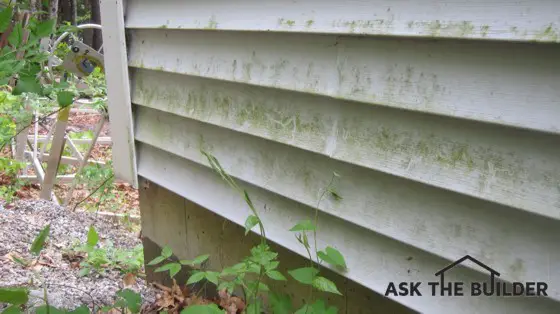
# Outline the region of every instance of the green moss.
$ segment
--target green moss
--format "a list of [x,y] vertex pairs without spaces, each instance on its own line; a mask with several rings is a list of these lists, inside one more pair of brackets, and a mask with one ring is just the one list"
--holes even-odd
[[352,21],[350,22],[346,22],[345,24],[349,29],[351,33],[354,33],[356,31],[357,23],[356,21]]
[[281,26],[286,26],[291,27],[295,25],[295,21],[293,20],[287,20],[283,18],[279,18],[278,21],[278,25]]
[[554,26],[551,22],[545,29],[540,32],[536,34],[534,39],[538,41],[552,41],[556,42],[560,40],[560,36],[559,32],[555,30]]
[[[360,162],[371,163],[372,158],[388,165],[394,164],[398,160],[403,169],[408,169],[413,164],[421,163],[426,165],[439,167],[443,169],[455,169],[460,172],[468,173],[472,171],[476,171],[486,178],[503,178],[508,181],[517,180],[522,174],[523,165],[518,163],[514,157],[505,159],[503,154],[492,149],[478,146],[472,147],[468,144],[457,142],[438,136],[406,131],[400,131],[396,128],[384,126],[372,128],[365,118],[362,123],[355,120],[346,120],[341,122],[340,128],[345,130],[345,148],[341,148],[345,155],[340,158],[348,158]],[[492,164],[492,168],[488,168],[488,164]]]
[[418,22],[419,24],[424,25],[425,31],[427,33],[434,37],[444,36],[461,37],[466,37],[471,36],[475,34],[475,27],[470,21],[454,22],[443,23],[438,20],[427,22]]
[[[133,83],[135,100],[144,105],[156,107],[168,106],[162,109],[197,120],[247,132],[285,143],[291,143],[304,141],[310,150],[320,151],[326,147],[326,135],[331,134],[334,123],[328,115],[314,114],[300,103],[293,103],[291,99],[284,99],[273,92],[261,93],[252,88],[245,90],[242,85],[231,86],[227,83],[216,88],[208,88],[203,84],[192,81],[164,84],[155,77],[150,79],[139,79]],[[384,163],[388,167],[400,166],[406,170],[412,161],[426,165],[434,171],[441,169],[455,169],[455,173],[476,171],[480,175],[481,189],[491,180],[496,178],[519,184],[526,178],[527,166],[511,152],[504,152],[494,148],[453,141],[452,134],[447,139],[445,134],[435,135],[401,125],[392,125],[366,117],[354,116],[347,119],[338,120],[337,129],[340,139],[337,158],[346,158],[351,161],[370,165],[374,159],[377,166]],[[550,184],[558,184],[558,174],[550,174]],[[167,131],[163,128],[160,135],[165,136]]]
[[467,21],[463,21],[459,26],[459,36],[462,37],[468,36],[473,34],[475,28],[473,24],[472,23]]
[[241,93],[209,90],[202,86],[189,86],[173,87],[152,82],[137,81],[137,97],[144,105],[158,107],[165,103],[168,111],[212,124],[217,124],[235,129],[249,127],[253,131],[275,140],[284,141],[295,136],[312,139],[312,144],[318,146],[325,145],[324,140],[321,140],[325,131],[323,118],[304,113],[294,114],[296,110],[290,102],[272,99],[266,95],[260,95]]
[[[348,28],[348,31],[352,33],[358,32],[363,33],[373,33],[390,34],[391,32],[393,20],[377,19],[374,20],[360,20],[346,21],[342,23],[342,26]],[[339,22],[335,25],[340,26]]]
[[466,169],[473,170],[474,162],[472,158],[469,154],[467,145],[458,144],[454,144],[448,152],[444,153],[440,152],[436,158],[439,163],[443,166],[456,167],[459,163],[468,168]]
[[480,32],[482,36],[482,37],[486,37],[488,33],[490,27],[488,25],[484,25],[480,27]]
[[204,28],[205,29],[210,30],[217,29],[218,25],[218,24],[214,15],[212,15],[212,16],[209,20],[207,24]]
[[428,23],[427,27],[430,34],[430,35],[435,36],[439,36],[440,32],[441,32],[442,26],[441,22],[438,20],[434,20],[436,21],[430,22]]
[[306,26],[309,27],[311,27],[314,23],[314,21],[312,20],[307,20],[306,22]]

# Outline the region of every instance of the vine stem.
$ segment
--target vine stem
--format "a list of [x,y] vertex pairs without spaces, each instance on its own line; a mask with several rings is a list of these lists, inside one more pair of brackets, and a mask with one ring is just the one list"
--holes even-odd
[[[314,223],[313,236],[315,256],[317,264],[317,270],[320,265],[320,261],[318,256],[317,233],[318,225],[319,207],[322,200],[326,194],[330,189],[334,181],[335,175],[333,172],[329,183],[323,191],[318,200],[314,213]],[[310,257],[310,267],[316,269],[309,248],[305,247]],[[309,291],[310,296],[309,300],[312,301],[313,297],[313,286],[311,283],[310,288],[310,293]],[[306,307],[305,314],[307,314],[309,307]]]
[[[260,265],[260,269],[259,274],[256,285],[254,298],[254,302],[255,306],[258,304],[258,298],[259,286],[262,279],[264,266]],[[256,308],[254,309],[258,309],[258,307],[254,307]],[[258,313],[254,313],[255,314],[260,314]],[[252,313],[248,313],[248,314],[252,314]]]
[[[206,151],[202,147],[200,150],[202,154],[206,157],[210,165],[222,178],[225,181],[244,198],[245,201],[252,213],[257,219],[258,224],[260,232],[260,242],[263,247],[267,244],[266,233],[264,226],[260,217],[254,205],[247,192],[239,186],[236,182],[222,167],[217,159],[212,155]],[[257,304],[258,298],[259,287],[263,277],[264,273],[264,269],[263,265],[260,265],[259,274],[257,280],[254,294],[253,298],[255,306]]]
[[99,185],[96,189],[77,203],[76,204],[73,208],[72,211],[75,211],[78,206],[82,203],[88,199],[94,194],[98,191],[110,180],[114,177],[114,173],[113,175],[111,175],[106,179],[105,179],[103,183]]
[[317,245],[317,235],[318,221],[319,207],[322,200],[331,187],[334,181],[335,176],[334,172],[331,177],[331,179],[329,183],[322,193],[319,199],[315,209],[314,216],[314,225],[315,227],[313,231],[314,245],[316,259],[318,264],[319,264],[318,250]]

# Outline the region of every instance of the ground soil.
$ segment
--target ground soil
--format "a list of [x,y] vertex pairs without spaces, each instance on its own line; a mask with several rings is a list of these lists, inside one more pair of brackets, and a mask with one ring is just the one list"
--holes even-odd
[[[93,190],[88,188],[84,185],[78,185],[74,191],[70,202],[68,206],[73,207],[78,203],[85,199],[78,207],[83,210],[109,212],[138,217],[139,213],[138,191],[128,184],[121,182],[116,182],[113,186],[113,192],[116,196],[115,199],[99,203],[99,198],[95,196],[87,198]],[[67,130],[67,134],[76,133],[94,130],[101,117],[100,113],[84,113],[74,112],[70,114]],[[90,159],[105,162],[110,161],[112,157],[111,146],[104,144],[96,144],[92,151]],[[30,184],[24,186],[16,193],[17,199],[30,200],[39,198],[40,187],[36,184]],[[52,117],[43,120],[37,131],[39,135],[45,135],[49,132],[47,128],[53,128],[55,121]],[[60,200],[64,200],[67,196],[70,186],[67,184],[56,184],[54,191],[57,196]],[[110,123],[105,123],[100,135],[102,137],[110,137]],[[59,170],[59,174],[70,174],[76,172],[77,167],[70,166],[63,172]],[[8,157],[12,154],[7,147],[3,152],[0,152],[0,157]],[[0,184],[7,184],[2,182],[10,180],[0,173]],[[35,175],[31,166],[26,173],[28,175]],[[34,125],[29,129],[29,135],[34,135]]]

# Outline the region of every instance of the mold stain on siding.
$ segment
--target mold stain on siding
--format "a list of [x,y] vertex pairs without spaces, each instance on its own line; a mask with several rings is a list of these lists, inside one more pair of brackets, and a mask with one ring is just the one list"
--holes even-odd
[[[513,152],[505,152],[481,145],[465,142],[461,142],[422,132],[412,132],[390,124],[372,124],[362,117],[349,115],[339,118],[321,114],[306,115],[289,103],[242,93],[235,95],[210,89],[203,85],[190,88],[184,87],[179,89],[167,86],[143,85],[143,81],[138,81],[135,88],[142,103],[151,106],[166,106],[166,110],[175,113],[182,114],[197,120],[225,126],[288,144],[302,145],[313,151],[320,152],[338,159],[347,160],[371,167],[386,169],[398,169],[402,173],[432,170],[436,174],[439,169],[478,178],[478,194],[487,195],[493,192],[494,187],[511,191],[525,191],[529,184],[558,188],[560,181],[558,174],[543,172],[526,163]],[[333,133],[333,124],[337,128]]]

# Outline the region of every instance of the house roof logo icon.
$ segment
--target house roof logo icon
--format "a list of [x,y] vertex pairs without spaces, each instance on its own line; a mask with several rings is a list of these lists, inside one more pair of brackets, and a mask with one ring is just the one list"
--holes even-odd
[[447,271],[462,263],[467,260],[468,260],[474,263],[483,268],[489,272],[492,278],[496,276],[500,277],[500,273],[478,260],[474,258],[469,255],[465,255],[465,256],[461,258],[440,270],[435,273],[436,276],[441,276],[443,280],[443,274]]
[[[521,297],[538,296],[548,296],[547,292],[548,284],[543,281],[513,281],[501,280],[499,272],[470,255],[466,255],[446,266],[435,273],[437,280],[427,282],[428,285],[432,296],[451,297],[457,296],[488,297],[504,297],[517,296]],[[421,284],[426,282],[418,281],[403,281],[401,282],[389,282],[384,296],[422,296]],[[475,270],[469,270],[458,277],[450,274],[451,280],[446,281],[444,277],[447,271],[467,261],[474,264],[484,270],[476,270],[477,273],[487,273],[487,280],[481,279],[478,275],[472,276]]]

